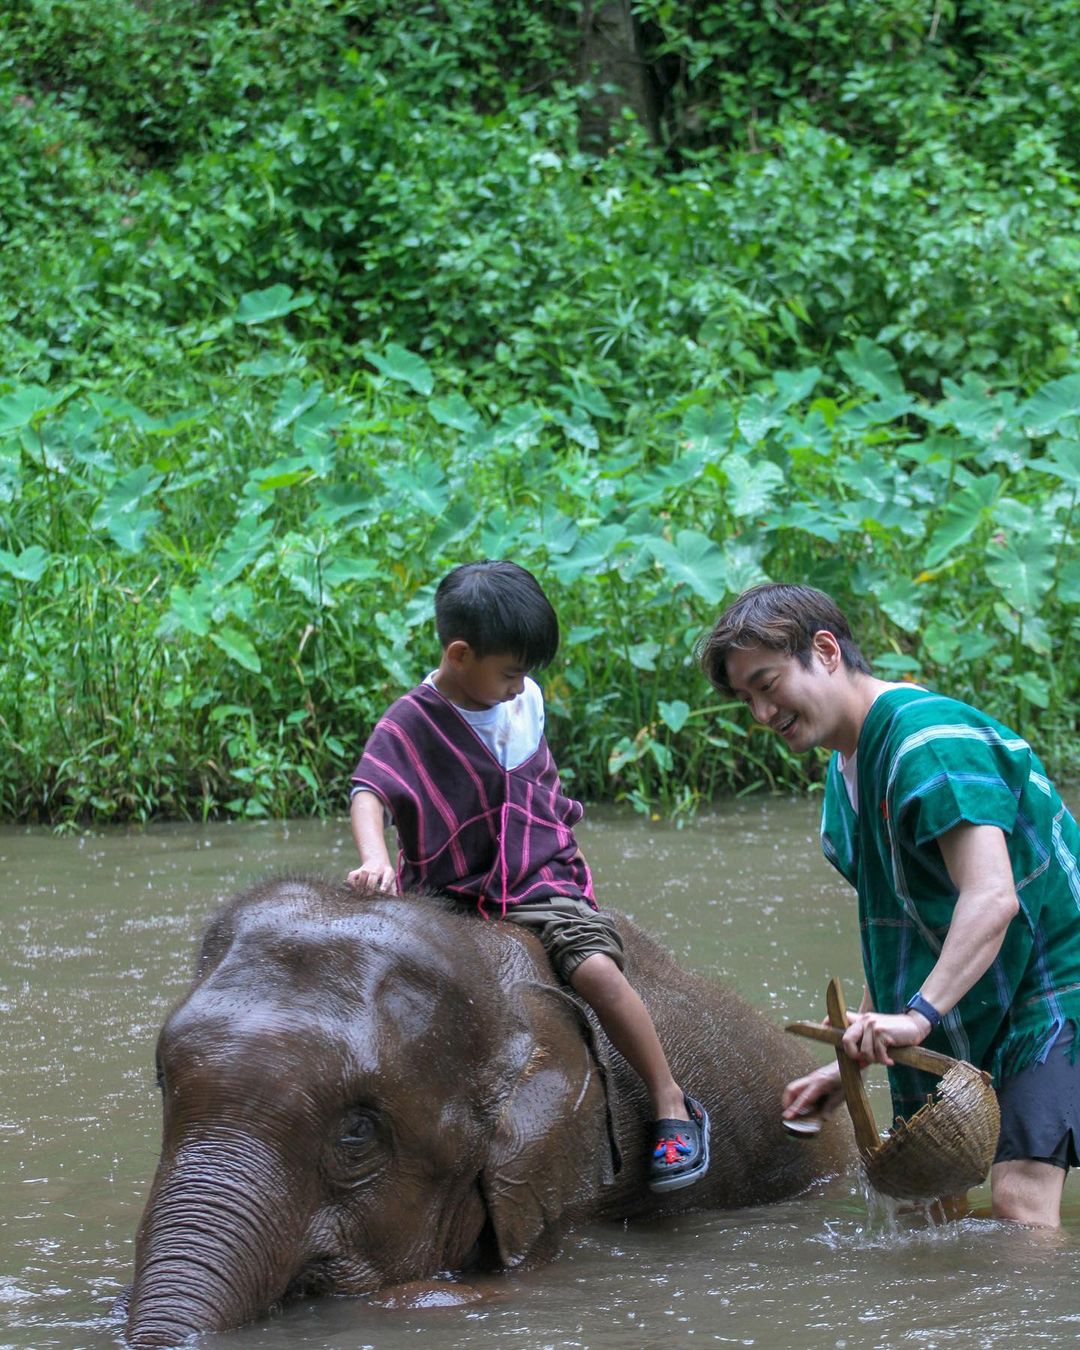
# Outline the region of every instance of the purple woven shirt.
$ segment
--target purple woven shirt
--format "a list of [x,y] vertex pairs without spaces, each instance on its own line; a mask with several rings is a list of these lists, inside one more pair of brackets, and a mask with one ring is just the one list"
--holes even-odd
[[533,756],[512,769],[503,768],[451,702],[430,684],[422,684],[395,702],[375,726],[352,777],[353,785],[375,792],[391,813],[399,840],[398,883],[401,888],[421,887],[476,901],[483,915],[491,902],[503,913],[513,904],[559,896],[582,898],[596,909],[590,872],[579,852],[572,828],[584,814],[581,805],[563,794],[554,760],[543,736]]

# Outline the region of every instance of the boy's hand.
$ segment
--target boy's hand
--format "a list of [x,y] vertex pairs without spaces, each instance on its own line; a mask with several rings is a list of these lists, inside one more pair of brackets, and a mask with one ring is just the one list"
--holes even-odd
[[361,866],[348,873],[346,878],[347,884],[359,892],[398,895],[398,889],[395,869],[390,864],[372,863]]

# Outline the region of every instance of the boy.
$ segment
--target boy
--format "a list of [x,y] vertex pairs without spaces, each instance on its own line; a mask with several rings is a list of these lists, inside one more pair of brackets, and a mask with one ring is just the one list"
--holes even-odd
[[[793,750],[832,749],[821,825],[825,855],[857,890],[867,992],[843,1039],[846,1054],[859,1061],[887,1064],[897,1115],[909,1116],[934,1082],[892,1063],[890,1047],[923,1043],[992,1072],[1003,1119],[991,1181],[993,1217],[1057,1228],[1065,1176],[1080,1148],[1080,832],[1026,741],[974,708],[915,686],[876,679],[831,598],[806,586],[766,584],[745,593],[723,613],[701,648],[702,669],[717,688],[746,702],[755,720],[775,730]],[[782,1102],[785,1118],[833,1110],[841,1099],[837,1065],[789,1083]]]
[[[623,948],[613,921],[596,909],[590,873],[572,832],[582,806],[564,796],[544,734],[543,695],[527,674],[552,662],[560,641],[555,613],[534,576],[514,563],[486,561],[457,567],[440,582],[435,597],[436,628],[443,653],[438,667],[421,685],[394,703],[373,730],[352,778],[351,823],[362,865],[347,876],[357,889],[392,892],[418,887],[436,890],[476,905],[484,918],[498,917],[530,927],[541,940],[557,974],[591,1005],[612,1043],[643,1080],[656,1115],[649,1183],[657,1192],[685,1187],[706,1174],[709,1161],[707,1113],[676,1084],[646,1008],[623,975]],[[398,867],[391,866],[384,835],[384,808],[392,818],[400,841]]]

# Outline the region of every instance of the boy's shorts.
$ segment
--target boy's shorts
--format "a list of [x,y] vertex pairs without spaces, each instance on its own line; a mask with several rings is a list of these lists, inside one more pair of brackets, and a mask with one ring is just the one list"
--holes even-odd
[[505,919],[527,928],[538,936],[559,979],[569,984],[572,974],[587,957],[599,953],[609,956],[621,971],[624,967],[623,945],[612,917],[592,908],[585,900],[572,897],[555,896],[536,901],[525,901],[507,907]]
[[1074,1032],[1068,1022],[1043,1063],[1034,1065],[1003,1081],[997,1093],[1001,1114],[1001,1129],[994,1162],[1025,1160],[1045,1162],[1067,1170],[1080,1165],[1080,1058],[1070,1064],[1067,1051],[1071,1048]]

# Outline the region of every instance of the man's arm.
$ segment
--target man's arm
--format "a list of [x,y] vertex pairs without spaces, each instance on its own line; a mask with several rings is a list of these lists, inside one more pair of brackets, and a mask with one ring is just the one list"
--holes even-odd
[[[919,991],[940,1014],[949,1012],[992,964],[1001,947],[1007,928],[1019,909],[1005,836],[999,827],[961,823],[937,839],[947,871],[958,891],[953,917],[938,959]],[[920,1044],[931,1031],[931,1023],[918,1011],[893,1016],[870,1012],[856,1015],[844,1039],[844,1049],[855,1059],[891,1064],[888,1047]]]
[[361,867],[349,872],[346,879],[348,884],[359,890],[397,894],[398,889],[395,869],[391,862],[385,841],[383,801],[373,791],[361,790],[353,795],[350,805],[350,819],[352,832],[361,860]]

